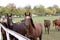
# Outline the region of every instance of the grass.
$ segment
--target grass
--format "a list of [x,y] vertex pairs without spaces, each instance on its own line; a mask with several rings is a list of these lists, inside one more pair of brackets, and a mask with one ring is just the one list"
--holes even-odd
[[[44,17],[40,16],[38,17],[33,17],[33,21],[41,22],[43,26],[43,24],[45,19],[47,19],[51,21],[50,34],[45,33],[44,26],[43,29],[43,33],[42,40],[60,40],[60,31],[56,31],[55,29],[56,28],[52,26],[52,21],[56,19],[60,19],[60,16],[42,16]],[[14,23],[15,22],[18,22],[19,20],[19,22],[23,19],[25,18],[13,18]]]

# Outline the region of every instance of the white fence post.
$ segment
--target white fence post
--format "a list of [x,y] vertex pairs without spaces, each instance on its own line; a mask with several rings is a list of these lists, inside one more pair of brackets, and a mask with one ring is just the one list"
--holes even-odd
[[9,34],[10,33],[6,32],[7,40],[10,40]]
[[0,28],[0,40],[3,40],[1,29],[1,25]]

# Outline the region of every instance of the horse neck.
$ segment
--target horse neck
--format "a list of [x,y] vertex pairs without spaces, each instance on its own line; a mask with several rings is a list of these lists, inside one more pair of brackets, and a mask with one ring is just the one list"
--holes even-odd
[[[33,33],[33,30],[34,28],[31,22],[30,21],[29,28],[29,32],[32,33]],[[32,30],[32,31],[31,32],[31,30]]]
[[12,21],[10,22],[8,19],[7,24],[8,28],[11,29],[12,29],[12,26],[10,24],[11,22],[14,23]]
[[[33,28],[30,22],[29,29],[29,33],[32,33],[33,32]],[[31,30],[32,30],[32,31],[31,32]]]
[[30,25],[34,28],[35,28],[35,26],[31,17],[30,21]]

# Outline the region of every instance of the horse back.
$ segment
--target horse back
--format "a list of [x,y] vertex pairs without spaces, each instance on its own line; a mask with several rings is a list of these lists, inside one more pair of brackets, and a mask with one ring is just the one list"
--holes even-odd
[[56,20],[58,21],[55,21],[55,25],[56,25],[60,26],[60,20]]
[[26,28],[25,24],[23,23],[18,23],[20,24],[14,23],[13,26],[13,30],[21,34],[25,34],[27,29]]

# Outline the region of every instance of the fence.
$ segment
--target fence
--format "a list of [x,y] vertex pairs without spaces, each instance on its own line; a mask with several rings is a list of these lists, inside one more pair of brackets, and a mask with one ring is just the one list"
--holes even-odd
[[7,28],[5,28],[0,22],[0,29],[1,31],[1,26],[6,32],[7,40],[10,40],[9,34],[13,35],[15,37],[19,40],[30,40],[30,39],[22,35],[11,30]]

